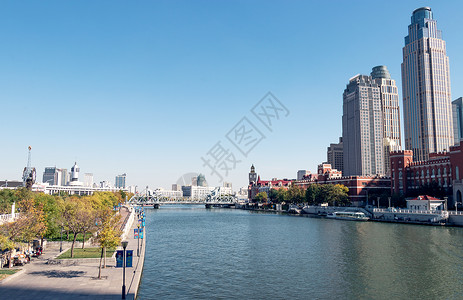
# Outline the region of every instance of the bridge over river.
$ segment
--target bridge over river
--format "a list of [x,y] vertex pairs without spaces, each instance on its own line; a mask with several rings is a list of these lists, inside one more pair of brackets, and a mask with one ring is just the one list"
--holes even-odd
[[152,206],[158,209],[160,205],[175,204],[186,204],[205,205],[207,208],[216,206],[219,207],[226,207],[233,206],[239,201],[235,195],[225,194],[221,193],[221,188],[219,187],[210,192],[205,198],[199,199],[188,197],[179,198],[169,197],[162,196],[161,194],[151,194],[146,190],[139,194],[134,195],[127,203],[134,205],[147,206]]

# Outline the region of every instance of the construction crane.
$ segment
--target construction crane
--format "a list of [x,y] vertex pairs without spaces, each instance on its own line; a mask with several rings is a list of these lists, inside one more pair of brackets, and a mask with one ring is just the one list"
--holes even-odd
[[29,146],[28,149],[28,160],[27,165],[24,169],[22,178],[23,180],[23,186],[30,190],[32,190],[32,186],[35,182],[36,176],[36,169],[31,167],[31,146]]

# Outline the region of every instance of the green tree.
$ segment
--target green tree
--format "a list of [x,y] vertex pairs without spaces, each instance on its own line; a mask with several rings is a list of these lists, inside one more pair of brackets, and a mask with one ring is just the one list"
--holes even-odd
[[272,202],[277,202],[278,195],[278,191],[277,190],[272,188],[272,189],[269,190],[268,195],[268,199]]
[[309,205],[317,205],[322,202],[319,202],[320,198],[320,185],[318,184],[310,184],[306,190],[305,193],[305,201],[308,202]]
[[[121,232],[118,228],[120,217],[120,215],[115,215],[111,209],[108,209],[100,211],[99,226],[96,239],[101,249],[101,252],[99,268],[99,273],[98,278],[101,278],[101,274],[103,255],[106,255],[106,248],[114,248],[120,244],[120,240]],[[106,267],[106,259],[104,264]]]
[[339,184],[335,184],[337,185],[330,185],[329,184],[330,188],[328,191],[328,198],[330,203],[334,205],[341,206],[345,206],[350,204],[350,201],[348,195],[348,189],[346,186]]
[[303,189],[298,186],[294,185],[291,185],[286,192],[288,200],[293,203],[300,203],[304,202],[305,198],[305,193]]
[[0,190],[0,214],[10,214],[12,205],[15,201],[17,203],[19,202],[19,198],[14,190],[6,189],[2,189],[4,190]]
[[255,196],[255,198],[256,202],[261,203],[263,203],[267,202],[268,196],[266,192],[261,192],[259,193]]
[[281,188],[277,190],[278,193],[276,198],[278,203],[284,203],[289,202],[287,195],[287,193],[286,189],[282,188]]
[[71,197],[65,201],[64,206],[62,217],[62,222],[67,229],[73,233],[73,241],[71,247],[71,257],[73,257],[75,243],[79,233],[85,234],[84,233],[88,232],[95,222],[96,219],[95,210],[89,203],[88,198],[81,198]]

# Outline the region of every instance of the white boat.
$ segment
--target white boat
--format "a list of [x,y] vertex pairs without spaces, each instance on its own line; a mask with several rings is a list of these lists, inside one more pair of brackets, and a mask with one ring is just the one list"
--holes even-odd
[[370,219],[362,212],[361,212],[341,211],[337,211],[339,212],[334,212],[327,215],[327,218],[339,219],[344,220],[350,220],[363,221],[367,221]]

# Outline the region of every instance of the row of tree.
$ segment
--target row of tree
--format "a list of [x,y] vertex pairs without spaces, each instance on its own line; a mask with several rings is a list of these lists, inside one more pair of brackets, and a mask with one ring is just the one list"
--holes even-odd
[[12,249],[22,244],[28,244],[37,239],[41,239],[43,244],[43,238],[56,239],[64,232],[66,239],[72,238],[71,257],[74,257],[74,246],[78,236],[83,236],[82,249],[85,245],[86,237],[92,235],[102,248],[102,252],[108,247],[114,247],[119,244],[121,232],[118,228],[119,216],[113,208],[123,202],[126,196],[123,191],[115,193],[107,192],[97,192],[90,196],[64,195],[48,195],[41,193],[34,193],[24,188],[16,190],[0,190],[0,213],[11,213],[11,206],[15,201],[19,217],[13,222],[3,224],[0,228],[0,249]]
[[269,192],[260,192],[255,197],[255,201],[259,203],[307,203],[310,205],[318,205],[322,203],[328,203],[328,205],[346,206],[350,204],[350,201],[348,197],[348,188],[343,185],[338,184],[334,185],[330,184],[310,184],[306,190],[303,190],[300,186],[292,185],[287,189],[282,188],[278,189],[270,189]]

